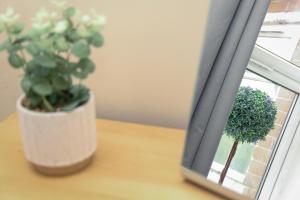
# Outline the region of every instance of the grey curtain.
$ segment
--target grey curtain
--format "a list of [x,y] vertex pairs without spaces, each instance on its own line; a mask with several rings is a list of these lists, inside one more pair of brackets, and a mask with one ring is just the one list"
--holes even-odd
[[186,142],[182,162],[184,166],[202,174],[202,175],[207,176],[219,143],[238,89],[253,49],[257,37],[268,7],[270,0],[212,0],[207,25],[207,31],[200,61],[200,68],[195,89],[194,100],[189,125],[187,131]]

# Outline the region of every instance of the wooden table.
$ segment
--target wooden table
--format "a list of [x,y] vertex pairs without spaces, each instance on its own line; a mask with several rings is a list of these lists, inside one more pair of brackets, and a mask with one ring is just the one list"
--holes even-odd
[[221,198],[199,187],[184,181],[180,173],[180,161],[184,140],[184,130],[179,130],[142,125],[106,120],[98,120],[97,124],[99,144],[94,160],[87,168],[80,172],[72,175],[61,177],[47,177],[36,172],[26,161],[23,155],[22,147],[20,142],[18,120],[15,113],[0,123],[0,200],[73,200],[82,199],[87,200],[136,199],[165,200],[169,199],[190,200],[216,200]]

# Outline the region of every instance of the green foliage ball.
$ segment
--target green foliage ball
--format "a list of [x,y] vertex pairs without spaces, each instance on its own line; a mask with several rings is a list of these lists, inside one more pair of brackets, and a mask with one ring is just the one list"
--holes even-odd
[[243,143],[245,142],[250,143],[258,141],[263,140],[270,130],[274,127],[274,123],[277,111],[277,107],[275,103],[266,93],[259,90],[248,87],[240,87],[238,92],[230,115],[225,129],[225,133],[229,136],[238,141]]

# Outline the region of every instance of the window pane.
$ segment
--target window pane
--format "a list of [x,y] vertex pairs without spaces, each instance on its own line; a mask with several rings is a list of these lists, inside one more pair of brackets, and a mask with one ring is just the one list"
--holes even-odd
[[[251,142],[249,143],[245,142],[243,143],[239,142],[236,152],[231,163],[224,181],[223,186],[233,190],[249,197],[254,198],[262,178],[263,174],[264,174],[277,140],[281,132],[289,111],[292,106],[296,94],[293,92],[249,71],[246,71],[241,84],[242,87],[250,87],[264,92],[276,103],[277,111],[274,129],[271,130],[266,136],[264,141]],[[220,175],[228,158],[230,152],[234,142],[233,138],[226,135],[224,130],[224,133],[215,156],[208,178],[209,179],[215,182],[219,182]]]
[[270,6],[259,35],[256,44],[293,63],[300,67],[300,45],[299,41],[300,35],[300,0],[276,0],[271,2]]

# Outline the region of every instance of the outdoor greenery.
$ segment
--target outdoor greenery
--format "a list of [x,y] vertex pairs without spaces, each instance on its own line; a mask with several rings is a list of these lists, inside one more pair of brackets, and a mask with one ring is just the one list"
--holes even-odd
[[81,81],[87,78],[95,69],[95,65],[90,56],[92,47],[100,48],[103,44],[103,38],[100,32],[105,22],[105,17],[97,15],[93,10],[89,15],[83,14],[77,9],[73,7],[64,7],[65,2],[59,1],[53,1],[54,9],[50,11],[44,8],[40,9],[32,20],[31,27],[26,29],[24,24],[17,22],[19,15],[15,13],[12,8],[8,8],[5,13],[0,14],[0,33],[5,34],[5,40],[0,42],[0,51],[6,51],[8,54],[8,61],[11,66],[15,68],[23,71],[21,86],[25,94],[23,105],[30,109],[45,112],[70,111],[83,104],[88,101],[90,93],[88,88],[82,85]]
[[[252,153],[254,148],[254,144],[252,143],[244,143],[238,145],[238,148],[233,160],[230,166],[230,168],[235,170],[243,174],[246,173],[248,167],[251,160]],[[232,147],[234,140],[226,135],[227,134],[224,134],[221,140],[214,158],[214,161],[220,164],[225,165],[228,156],[230,152],[230,148],[228,147]]]
[[269,96],[264,92],[247,87],[240,87],[235,100],[233,108],[230,115],[225,129],[225,133],[230,137],[237,141],[244,143],[245,142],[251,143],[259,140],[263,140],[265,137],[274,126],[275,116],[276,118],[277,109],[275,104]]
[[254,143],[260,140],[264,140],[269,131],[274,127],[274,123],[277,111],[277,108],[275,104],[272,100],[266,93],[256,89],[252,89],[251,87],[240,87],[238,92],[231,112],[228,121],[226,125],[225,130],[226,135],[233,139],[234,141],[223,170],[222,171],[220,176],[219,183],[222,184],[226,176],[228,170],[235,154],[239,143]]

